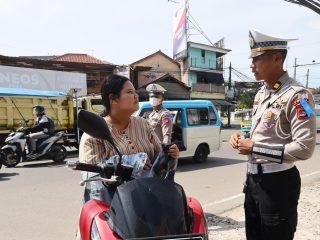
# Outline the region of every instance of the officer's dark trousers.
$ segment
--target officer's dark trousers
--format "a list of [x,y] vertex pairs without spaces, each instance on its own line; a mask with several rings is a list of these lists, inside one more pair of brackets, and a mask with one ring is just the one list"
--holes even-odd
[[293,239],[297,224],[297,206],[300,193],[301,181],[299,172],[297,168],[295,167],[285,171],[272,173],[247,175],[247,191],[246,189],[244,208],[245,206],[246,235],[248,240],[291,240]]

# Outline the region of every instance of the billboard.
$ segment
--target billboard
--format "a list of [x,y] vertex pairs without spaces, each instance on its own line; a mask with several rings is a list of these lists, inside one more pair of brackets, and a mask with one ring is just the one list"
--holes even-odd
[[82,73],[59,71],[38,69],[29,68],[15,67],[4,66],[0,65],[0,87],[15,88],[25,88],[37,90],[59,91],[67,93],[71,88],[81,88],[81,92],[78,92],[78,96],[87,95],[87,91],[86,74]]
[[183,0],[180,3],[175,5],[174,11],[173,26],[174,26],[173,31],[173,58],[176,60],[182,59],[186,57],[187,57],[187,21],[186,23],[187,17],[186,2],[187,1]]

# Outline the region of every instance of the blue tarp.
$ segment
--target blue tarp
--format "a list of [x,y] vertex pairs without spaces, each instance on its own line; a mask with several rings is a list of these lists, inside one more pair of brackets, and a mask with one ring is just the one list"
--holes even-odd
[[0,87],[0,96],[36,96],[53,97],[68,96],[67,94],[63,92],[53,91],[35,90],[33,89],[19,88],[6,88]]

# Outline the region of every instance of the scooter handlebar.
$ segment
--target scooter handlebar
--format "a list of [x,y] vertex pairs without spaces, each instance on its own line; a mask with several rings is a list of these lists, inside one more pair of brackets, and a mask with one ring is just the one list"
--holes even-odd
[[78,170],[90,172],[101,173],[102,171],[102,170],[101,166],[89,164],[83,163],[76,161],[68,161],[66,165],[68,166],[66,167],[72,168],[74,170]]
[[[111,176],[115,174],[115,169],[116,169],[115,165],[106,163],[98,165],[94,165],[90,164],[82,163],[78,161],[76,161],[70,160],[69,162],[68,160],[66,165],[67,167],[72,169],[73,170],[77,170],[90,172],[99,173],[101,177],[106,178],[111,178]],[[132,172],[131,170],[130,174]],[[122,173],[121,176],[123,175]]]

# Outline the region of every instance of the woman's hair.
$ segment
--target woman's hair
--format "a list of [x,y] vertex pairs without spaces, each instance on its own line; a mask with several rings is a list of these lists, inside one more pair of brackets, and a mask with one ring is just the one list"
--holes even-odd
[[103,117],[108,115],[109,114],[110,114],[110,97],[114,99],[119,97],[124,84],[128,81],[129,81],[129,79],[123,76],[113,74],[113,75],[108,76],[102,83],[101,87],[101,91],[102,103],[104,107],[104,112],[101,114]]

